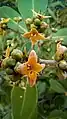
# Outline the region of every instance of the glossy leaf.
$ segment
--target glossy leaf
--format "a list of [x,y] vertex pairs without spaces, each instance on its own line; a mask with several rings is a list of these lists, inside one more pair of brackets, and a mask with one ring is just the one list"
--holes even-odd
[[63,28],[59,30],[55,33],[54,34],[53,36],[57,39],[59,38],[63,38],[63,44],[65,44],[66,46],[67,42],[67,28]]
[[12,109],[12,113],[13,119],[20,119],[20,115],[22,103],[24,99],[24,90],[18,87],[14,87],[12,90],[11,95],[11,99]]
[[50,82],[50,88],[56,92],[59,93],[65,93],[65,90],[63,86],[61,85],[63,84],[61,84],[56,80],[51,79],[49,82]]
[[20,24],[16,23],[13,19],[15,18],[13,17],[21,17],[19,13],[13,9],[9,7],[5,6],[4,6],[0,8],[0,14],[1,12],[0,17],[3,17],[10,18],[10,20],[8,24],[8,27],[15,30],[15,31],[19,30],[17,31],[21,31],[22,34],[22,31],[26,32],[25,28],[26,29],[24,22],[22,20],[22,24]]
[[28,18],[26,17],[31,17],[33,15],[32,10],[32,9],[36,11],[37,12],[41,11],[39,10],[43,11],[47,8],[48,2],[48,0],[28,0],[30,1],[22,0],[18,0],[18,7],[19,11],[23,17]]
[[0,14],[1,12],[0,17],[5,17],[8,18],[6,17],[10,18],[19,17],[21,15],[19,13],[10,7],[4,6],[2,7],[0,7]]
[[24,119],[31,119],[34,112],[35,107],[36,109],[37,99],[37,95],[36,88],[34,87],[30,87],[28,84],[25,92],[24,97],[24,98],[21,111],[21,119],[23,118]]
[[30,87],[28,84],[25,90],[21,89],[23,88],[15,87],[12,89],[11,98],[12,102],[11,100],[12,103],[12,107],[13,119],[19,119],[17,118],[22,119],[26,119],[30,118],[31,119],[32,118],[33,119],[34,116],[36,116],[36,112],[34,112],[35,108],[36,108],[37,100],[36,88],[34,87]]

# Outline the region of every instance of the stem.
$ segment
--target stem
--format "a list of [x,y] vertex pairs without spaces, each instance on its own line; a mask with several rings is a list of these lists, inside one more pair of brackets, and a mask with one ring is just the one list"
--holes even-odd
[[47,60],[39,59],[40,64],[41,63],[44,63],[48,65],[56,65],[57,63],[57,61],[55,60]]

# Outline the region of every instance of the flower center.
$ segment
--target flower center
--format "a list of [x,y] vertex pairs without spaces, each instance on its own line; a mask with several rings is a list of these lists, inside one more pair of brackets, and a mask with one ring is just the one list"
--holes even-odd
[[27,70],[31,70],[31,65],[29,64],[27,64]]
[[31,37],[36,36],[36,33],[31,33]]

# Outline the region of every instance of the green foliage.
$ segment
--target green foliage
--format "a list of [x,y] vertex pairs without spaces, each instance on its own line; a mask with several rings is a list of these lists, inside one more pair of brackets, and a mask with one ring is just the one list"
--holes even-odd
[[23,89],[18,87],[14,87],[12,91],[11,97],[12,101],[12,105],[13,119],[19,119],[17,118],[23,119],[21,118],[27,119],[28,118],[32,119],[35,114],[36,116],[36,113],[34,113],[35,107],[36,109],[37,100],[36,87],[29,87],[29,85],[27,85],[26,89]]
[[[57,44],[56,46],[58,40],[61,40],[63,45],[67,46],[67,2],[64,0],[63,2],[59,0],[28,0],[30,1],[22,0],[5,0],[0,2],[0,3],[1,3],[5,1],[5,3],[10,2],[10,3],[14,3],[14,7],[5,4],[5,6],[0,4],[1,5],[0,10],[0,18],[10,18],[10,19],[8,23],[6,23],[6,28],[2,28],[2,26],[0,26],[0,34],[1,32],[0,39],[0,119],[67,119],[67,70],[65,67],[61,69],[60,69],[58,60],[57,64],[53,65],[47,62],[51,60],[53,61],[57,49],[56,48]],[[28,39],[23,37],[24,32],[25,33],[33,27],[35,27],[39,33],[41,33],[45,35],[46,39],[42,41],[42,40],[38,41],[33,48],[37,54],[39,62],[40,58],[46,60],[46,65],[45,69],[36,77],[38,78],[36,86],[32,87],[30,87],[27,83],[27,86],[25,85],[26,79],[23,75],[17,74],[16,69],[17,71],[17,65],[25,62],[28,60],[28,56],[31,50],[32,50],[31,41]],[[48,15],[52,16],[47,19],[40,20],[37,15],[39,15],[38,12],[42,15]],[[42,25],[42,22],[47,24],[48,26],[46,29],[44,26],[44,30],[41,32],[38,26]],[[5,58],[6,50],[6,49],[9,45],[10,51],[9,58]],[[9,60],[6,67],[2,67],[2,64],[5,59],[9,59]],[[67,53],[66,51],[64,55],[63,53],[64,58],[63,60],[67,63]],[[27,25],[30,25],[30,29],[27,28]],[[17,52],[13,52],[16,48]],[[28,23],[26,23],[26,20],[28,20]],[[4,31],[6,32],[4,34],[3,30]],[[1,19],[0,22],[1,24]],[[20,50],[19,54],[18,53]]]
[[[45,0],[41,0],[35,1],[37,0],[30,0],[27,4],[27,1],[22,0],[24,1],[20,0],[16,1],[18,2],[18,7],[20,14],[21,12],[22,17],[27,18],[27,17],[31,17],[33,13],[32,14],[32,10],[36,10],[34,11],[39,12],[41,10],[42,11],[46,10],[48,4],[48,0],[43,1]],[[30,2],[30,3],[29,4],[29,2]],[[26,9],[25,10],[25,8],[26,8]]]

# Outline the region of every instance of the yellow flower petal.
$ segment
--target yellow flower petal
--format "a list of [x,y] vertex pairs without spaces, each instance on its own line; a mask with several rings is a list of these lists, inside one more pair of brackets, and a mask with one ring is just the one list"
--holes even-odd
[[34,65],[34,69],[33,67],[34,71],[39,72],[43,70],[45,66],[45,64],[42,64],[36,63],[36,65]]
[[32,50],[29,55],[28,62],[31,66],[35,65],[37,62],[37,56],[35,51],[33,50]]
[[37,73],[32,70],[29,72],[28,79],[29,83],[31,87],[35,85],[37,77]]
[[7,47],[6,52],[6,56],[4,57],[9,57],[10,53],[10,49],[11,48]]
[[7,19],[3,18],[2,17],[1,23],[8,23],[10,19],[11,18],[5,18]]
[[25,33],[24,33],[23,37],[26,38],[30,39],[31,33],[29,32]]

